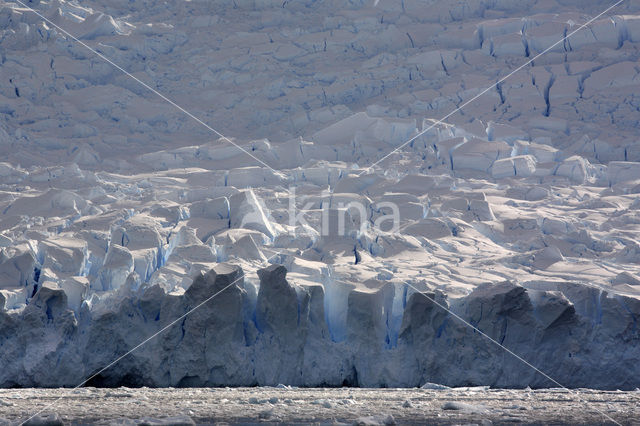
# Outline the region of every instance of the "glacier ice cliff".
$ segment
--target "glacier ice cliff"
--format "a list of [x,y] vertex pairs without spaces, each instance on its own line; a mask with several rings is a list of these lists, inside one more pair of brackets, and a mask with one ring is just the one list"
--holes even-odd
[[[176,386],[259,384],[413,386],[429,381],[452,385],[557,386],[442,309],[449,310],[567,386],[638,387],[638,300],[640,296],[640,67],[640,1],[623,2],[569,37],[605,7],[596,0],[437,0],[284,1],[280,0],[140,1],[60,0],[0,3],[0,242],[0,386],[73,386],[91,375],[90,384]],[[88,46],[167,97],[159,97],[84,47]],[[101,369],[167,325],[168,329],[105,371]],[[375,225],[396,208],[399,227]],[[194,116],[188,117],[165,101],[170,98]],[[83,47],[60,31],[60,27],[81,39]],[[218,291],[222,293],[184,317]]]
[[[421,293],[405,289],[399,293],[390,283],[371,281],[349,292],[346,305],[346,338],[340,342],[332,338],[326,321],[325,290],[321,285],[295,285],[286,280],[287,268],[275,264],[258,271],[260,283],[256,293],[239,266],[223,263],[197,276],[183,294],[167,293],[158,285],[143,287],[139,291],[115,292],[92,308],[88,302],[76,313],[70,307],[66,291],[42,285],[23,310],[5,310],[5,297],[0,294],[0,385],[4,387],[20,386],[75,386],[177,318],[177,323],[90,380],[89,385],[112,386],[216,386],[237,385],[362,386],[411,387],[431,382],[454,386],[487,385],[498,387],[554,387],[553,383],[449,313],[446,308],[566,386],[632,390],[640,384],[640,331],[638,327],[640,299],[612,294],[576,283],[535,283],[525,287],[508,281],[481,285],[466,296],[454,299],[439,291]],[[400,297],[403,310],[399,330],[390,318],[394,299]]]

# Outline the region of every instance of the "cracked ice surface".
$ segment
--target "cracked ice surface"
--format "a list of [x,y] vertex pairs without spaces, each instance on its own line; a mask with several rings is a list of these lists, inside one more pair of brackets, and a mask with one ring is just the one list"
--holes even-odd
[[[0,6],[0,304],[0,386],[75,385],[217,291],[229,287],[215,299],[96,379],[94,384],[179,386],[279,384],[316,385],[414,386],[430,381],[449,385],[550,386],[554,384],[488,342],[416,291],[424,293],[566,385],[632,389],[639,386],[640,247],[638,243],[640,201],[639,80],[640,5],[630,1],[571,38],[562,38],[605,7],[597,3],[528,1],[524,16],[522,2],[381,2],[369,2],[177,2],[39,2],[34,8],[228,136],[272,170],[211,133],[25,9],[7,1]],[[435,122],[559,39],[561,44],[442,123]],[[387,213],[382,202],[398,206],[400,230],[372,226]],[[363,206],[364,215],[349,213],[342,234],[335,223],[349,201]],[[373,169],[365,168],[423,129],[425,133]],[[292,217],[291,203],[303,211],[304,222]]]

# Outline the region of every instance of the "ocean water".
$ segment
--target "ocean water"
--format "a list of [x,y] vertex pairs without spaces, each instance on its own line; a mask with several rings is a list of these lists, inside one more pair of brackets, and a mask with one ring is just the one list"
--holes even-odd
[[557,389],[491,389],[487,387],[453,388],[427,385],[424,389],[312,388],[272,387],[236,388],[140,388],[10,389],[0,390],[0,424],[19,424],[30,418],[29,424],[244,424],[271,423],[300,424],[504,424],[640,424],[640,392],[603,391],[586,389],[575,390]]

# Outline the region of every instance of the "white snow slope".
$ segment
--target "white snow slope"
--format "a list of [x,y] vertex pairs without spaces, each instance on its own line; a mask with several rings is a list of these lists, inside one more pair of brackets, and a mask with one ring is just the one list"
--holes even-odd
[[[454,386],[546,387],[557,385],[460,321],[455,314],[566,386],[630,389],[640,386],[640,65],[640,1],[627,0],[577,33],[570,34],[610,5],[599,1],[558,0],[202,1],[56,1],[0,2],[0,380],[0,386],[75,386],[176,319],[184,318],[92,380],[93,385],[203,386],[214,385],[304,385],[417,386],[429,381]],[[242,147],[245,153],[55,28],[59,26]],[[397,207],[399,228],[376,227],[392,205]],[[362,207],[362,214],[350,209],[340,233],[340,217],[349,201]],[[389,157],[384,157],[420,131],[424,133]],[[220,289],[218,296],[184,316]],[[464,104],[463,110],[437,121]]]

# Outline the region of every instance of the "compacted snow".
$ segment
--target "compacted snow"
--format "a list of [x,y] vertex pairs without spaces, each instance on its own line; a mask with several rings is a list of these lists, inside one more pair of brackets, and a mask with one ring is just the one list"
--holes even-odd
[[[565,386],[632,390],[640,386],[640,137],[640,2],[627,0],[573,35],[586,22],[610,5],[597,1],[234,1],[56,1],[0,2],[0,386],[77,386],[90,376],[89,385],[168,386],[259,385],[408,387],[431,382],[450,386],[539,387]],[[63,33],[57,25],[130,74],[123,72]],[[161,329],[161,333],[110,367],[106,367]],[[159,92],[203,122],[194,119],[158,95]]]

